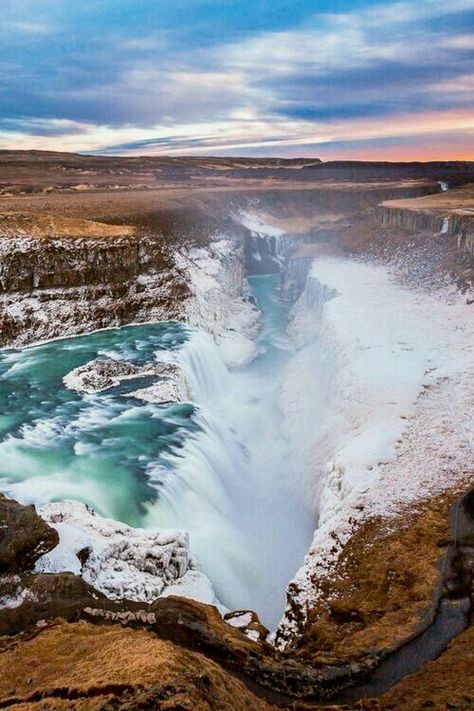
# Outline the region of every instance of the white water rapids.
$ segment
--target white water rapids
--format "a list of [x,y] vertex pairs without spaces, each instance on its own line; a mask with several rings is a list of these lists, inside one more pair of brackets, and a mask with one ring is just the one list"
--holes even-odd
[[[331,555],[345,509],[386,516],[402,501],[411,501],[451,484],[453,473],[472,470],[472,464],[454,458],[472,452],[463,440],[473,369],[471,306],[459,299],[446,300],[403,287],[382,267],[329,258],[314,262],[304,293],[292,310],[288,335],[289,311],[274,292],[275,277],[252,277],[252,286],[263,315],[257,359],[238,370],[228,370],[212,337],[201,331],[191,334],[177,323],[132,326],[0,353],[0,489],[23,503],[42,504],[63,499],[77,499],[93,507],[98,514],[139,527],[178,529],[189,534],[189,547],[212,582],[218,598],[228,609],[256,609],[265,625],[275,627],[283,612],[287,584],[293,578],[302,609],[306,609],[315,574],[321,571],[322,551]],[[76,367],[102,356],[144,365],[167,355],[180,361],[197,411],[189,404],[141,402],[130,395],[138,383],[129,380],[102,393],[80,394],[64,388],[63,377]],[[436,400],[422,416],[435,423],[421,438],[418,428],[425,390]],[[399,469],[395,466],[406,429],[414,441]],[[205,597],[188,587],[180,592],[212,603],[212,590],[206,585]]]
[[202,430],[187,439],[183,447],[171,455],[168,468],[151,471],[150,475],[161,482],[159,500],[150,507],[149,524],[181,528],[189,532],[191,550],[196,553],[203,569],[211,579],[218,597],[229,609],[256,609],[265,624],[274,627],[284,610],[286,585],[303,560],[315,527],[316,518],[310,507],[311,497],[296,462],[295,443],[284,435],[278,399],[284,369],[293,352],[293,344],[285,334],[288,308],[279,303],[273,289],[274,277],[257,277],[252,282],[264,315],[263,328],[258,340],[260,355],[251,365],[239,370],[228,371],[211,336],[201,332],[193,335],[183,350],[183,367],[194,401],[199,407],[198,420]]

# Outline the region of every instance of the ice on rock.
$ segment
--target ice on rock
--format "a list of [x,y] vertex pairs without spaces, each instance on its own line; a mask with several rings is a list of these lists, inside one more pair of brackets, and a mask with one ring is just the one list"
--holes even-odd
[[128,394],[128,396],[141,400],[145,402],[156,403],[181,402],[185,399],[185,390],[181,383],[175,380],[169,379],[163,379],[148,387],[139,389]]
[[130,362],[108,358],[98,358],[82,365],[69,372],[63,379],[64,385],[69,389],[80,392],[93,393],[101,392],[117,385],[126,380],[149,375],[167,378],[180,378],[179,370],[176,364],[170,363],[151,363],[140,366]]
[[206,248],[193,248],[183,251],[176,256],[177,265],[187,273],[192,296],[187,305],[187,321],[190,326],[203,330],[211,334],[221,351],[222,356],[229,367],[242,366],[257,357],[257,349],[254,340],[260,329],[260,312],[247,296],[247,285],[244,274],[244,263],[241,246],[237,245],[230,239],[221,239],[212,243]]
[[205,575],[196,569],[195,561],[189,555],[187,534],[180,532],[136,529],[113,520],[96,516],[92,510],[82,503],[74,501],[64,501],[47,504],[38,509],[39,514],[58,531],[60,538],[58,546],[40,558],[36,565],[36,572],[56,572],[69,571],[79,574],[91,585],[111,599],[124,598],[144,602],[151,602],[161,595],[176,594],[206,602],[215,600],[211,584]]
[[[461,297],[457,300],[410,289],[398,283],[386,267],[333,258],[325,258],[314,261],[306,288],[293,310],[289,333],[300,348],[288,365],[281,393],[287,436],[301,440],[300,454],[303,466],[310,466],[313,473],[313,495],[320,515],[312,545],[303,565],[293,580],[297,594],[292,601],[303,611],[310,608],[318,589],[315,580],[328,576],[355,525],[369,516],[393,517],[405,506],[451,487],[472,471],[472,432],[467,431],[468,411],[474,395],[474,351],[469,307]],[[279,630],[289,634],[294,623],[285,617]],[[304,448],[304,442],[311,441],[307,427],[312,430],[312,446]]]

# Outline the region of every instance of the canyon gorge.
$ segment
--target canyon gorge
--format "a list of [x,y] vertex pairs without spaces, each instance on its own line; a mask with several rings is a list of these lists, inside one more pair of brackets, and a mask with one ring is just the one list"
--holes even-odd
[[261,159],[118,159],[35,152],[0,152],[2,179],[0,186],[0,430],[0,706],[13,709],[100,708],[224,709],[395,708],[472,708],[472,609],[474,544],[473,441],[474,165],[470,163],[356,163]]

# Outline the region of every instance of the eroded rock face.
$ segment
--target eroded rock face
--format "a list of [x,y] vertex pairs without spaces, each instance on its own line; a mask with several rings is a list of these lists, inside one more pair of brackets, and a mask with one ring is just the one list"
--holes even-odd
[[250,296],[244,273],[243,246],[229,238],[209,243],[207,248],[182,250],[177,257],[177,263],[188,277],[189,289],[192,295],[186,305],[186,321],[191,326],[209,333],[213,336],[228,367],[242,366],[254,359],[258,351],[254,341],[260,329],[260,313]]
[[24,506],[0,494],[0,573],[14,573],[31,569],[39,557],[46,553],[56,546],[59,540],[57,532],[52,528],[38,515],[34,506]]
[[21,573],[0,578],[0,635],[13,635],[24,630],[31,630],[42,626],[46,621],[59,617],[69,620],[78,619],[81,610],[88,605],[98,605],[104,596],[78,576],[68,572],[58,574],[47,574]]
[[188,291],[182,275],[167,252],[166,244],[161,235],[124,235],[112,238],[100,236],[94,238],[83,236],[37,238],[30,235],[16,236],[0,234],[0,336],[2,345],[10,344],[19,345],[49,338],[87,332],[94,329],[130,323],[182,317],[183,307]]

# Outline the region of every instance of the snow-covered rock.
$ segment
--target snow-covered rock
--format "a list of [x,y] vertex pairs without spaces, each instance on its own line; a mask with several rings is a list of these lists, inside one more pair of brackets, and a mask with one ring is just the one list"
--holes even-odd
[[[469,405],[474,395],[474,351],[471,308],[461,297],[457,300],[410,289],[398,284],[386,267],[326,257],[314,262],[306,289],[294,308],[289,332],[300,348],[288,366],[280,397],[288,436],[307,444],[300,456],[312,474],[312,492],[319,515],[319,524],[306,560],[292,582],[293,595],[291,606],[298,609],[300,622],[319,593],[314,581],[328,575],[355,526],[368,517],[379,516],[389,519],[409,505],[456,485],[472,472],[472,443],[474,433],[469,428]],[[297,632],[289,615],[280,626],[281,639],[288,639]]]
[[186,397],[186,392],[182,383],[177,380],[167,378],[156,382],[150,386],[128,393],[128,397],[132,397],[146,402],[155,403],[182,402]]
[[[19,235],[0,233],[0,278],[2,289],[0,296],[0,333],[3,344],[22,345],[87,332],[105,327],[172,319],[183,318],[183,294],[187,293],[182,274],[174,266],[171,259],[164,252],[162,234],[142,236],[133,233],[111,238],[107,236],[90,237],[83,233],[45,239],[29,236],[31,230],[29,226]],[[101,226],[107,230],[111,226]]]
[[179,367],[172,363],[150,363],[142,366],[126,361],[107,358],[97,358],[67,373],[63,380],[64,385],[69,389],[81,392],[92,393],[97,393],[115,386],[125,380],[143,376],[152,375],[169,378],[179,376]]
[[187,534],[180,532],[136,529],[110,519],[101,518],[85,505],[75,501],[63,501],[43,505],[38,511],[45,521],[58,531],[60,539],[59,545],[36,562],[36,572],[57,572],[69,571],[82,576],[91,585],[111,599],[124,598],[149,603],[161,595],[177,594],[205,602],[214,602],[214,595],[211,583],[205,575],[196,569],[196,564],[189,554]]
[[175,256],[177,266],[188,274],[189,279],[188,283],[192,296],[187,303],[186,317],[190,326],[206,331],[213,336],[228,366],[233,367],[244,365],[257,356],[257,349],[254,340],[259,330],[260,312],[251,300],[244,274],[243,248],[230,239],[221,239],[204,248],[192,248],[181,252]]

